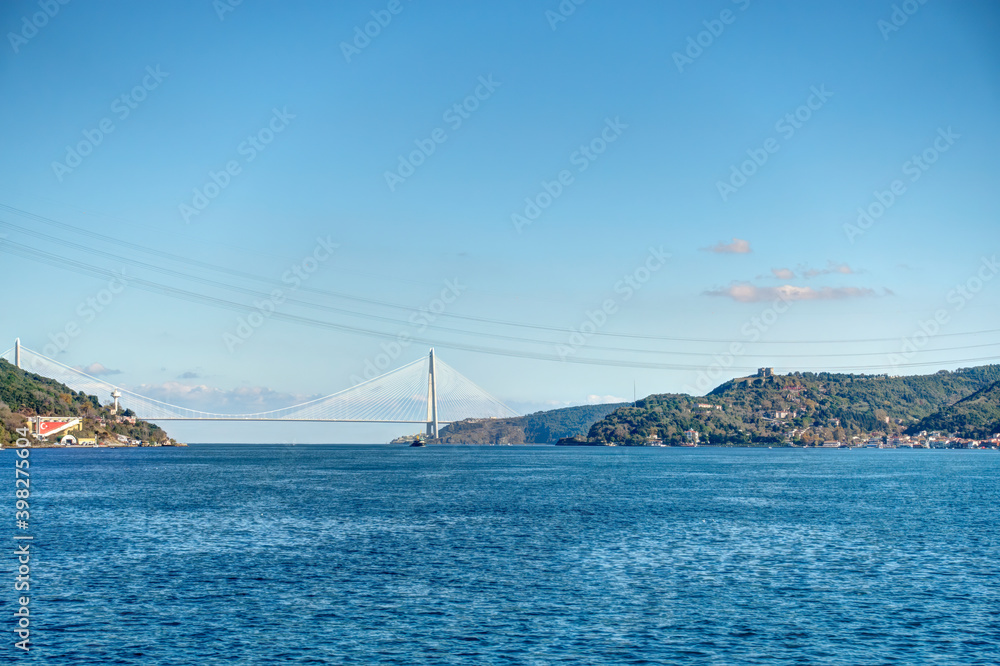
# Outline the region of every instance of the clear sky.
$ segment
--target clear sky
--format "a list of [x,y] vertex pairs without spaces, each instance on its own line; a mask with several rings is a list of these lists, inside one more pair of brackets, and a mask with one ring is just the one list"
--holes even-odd
[[[1000,360],[998,254],[1000,110],[1000,6],[990,1],[700,2],[335,2],[10,2],[0,4],[0,91],[0,260],[4,299],[0,352],[20,336],[24,345],[162,399],[211,410],[256,411],[347,388],[383,357],[394,367],[424,355],[431,343],[448,363],[519,411],[620,399],[660,392],[705,390],[756,367],[911,374]],[[379,441],[414,427],[188,425],[169,426],[183,440]],[[239,327],[257,308],[296,318]],[[398,350],[391,343],[401,334],[420,340]]]

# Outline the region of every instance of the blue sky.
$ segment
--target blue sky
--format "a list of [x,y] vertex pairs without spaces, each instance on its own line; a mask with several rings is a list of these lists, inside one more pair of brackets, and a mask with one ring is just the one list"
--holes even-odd
[[[622,2],[559,3],[357,2],[203,2],[54,4],[9,1],[0,8],[0,85],[6,101],[0,108],[0,220],[5,243],[44,249],[50,264],[9,251],[0,252],[6,306],[0,333],[74,366],[117,370],[113,381],[181,403],[194,390],[240,412],[349,387],[401,332],[434,344],[445,360],[521,412],[632,395],[708,388],[757,366],[917,374],[996,360],[1000,280],[995,280],[1000,80],[1000,10],[992,2]],[[170,426],[185,439],[380,440],[401,428],[329,426],[233,427]],[[285,298],[275,309],[313,322],[266,320],[247,340],[231,343],[262,285],[234,270],[283,284]],[[108,270],[161,286],[155,294],[131,282],[92,318],[79,308],[109,286]],[[336,244],[297,290],[281,277]],[[418,313],[450,289],[458,294],[425,330]],[[429,344],[415,343],[391,357],[395,367],[425,354]],[[166,254],[154,255],[54,225],[51,221]],[[228,306],[171,297],[163,287],[224,300]],[[385,18],[375,37],[354,42],[369,22]],[[69,323],[79,332],[61,346],[54,342]],[[423,145],[412,174],[398,167]],[[596,335],[572,336],[596,317]],[[861,228],[858,208],[880,212]],[[204,278],[231,283],[242,293],[209,284]],[[532,221],[531,201],[547,204]],[[333,330],[316,320],[368,332]],[[29,231],[69,241],[60,246]],[[166,255],[202,262],[200,269]]]

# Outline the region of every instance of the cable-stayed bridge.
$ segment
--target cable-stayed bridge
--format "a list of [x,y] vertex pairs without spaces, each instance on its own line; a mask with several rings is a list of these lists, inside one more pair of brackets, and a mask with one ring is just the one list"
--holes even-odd
[[56,380],[75,390],[104,399],[111,396],[117,405],[131,409],[139,419],[151,421],[185,420],[192,421],[278,421],[425,424],[427,436],[437,437],[439,425],[470,418],[507,418],[518,414],[435,356],[433,348],[427,356],[348,389],[320,398],[284,408],[248,414],[225,414],[208,412],[174,405],[139,394],[90,375],[22,346],[17,340],[14,347],[0,356],[22,369]]

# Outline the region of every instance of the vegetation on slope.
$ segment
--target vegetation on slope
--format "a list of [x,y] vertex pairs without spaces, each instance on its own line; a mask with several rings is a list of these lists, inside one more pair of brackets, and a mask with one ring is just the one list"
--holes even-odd
[[[134,424],[114,422],[115,418],[107,407],[101,405],[97,396],[76,392],[63,384],[49,378],[22,370],[0,358],[0,444],[6,447],[13,444],[18,436],[16,429],[26,427],[28,416],[70,416],[83,418],[83,430],[72,433],[79,437],[95,437],[99,439],[111,439],[121,435],[146,442],[164,443],[170,440],[165,432],[154,424],[138,420]],[[98,425],[102,419],[106,425]]]
[[619,404],[603,404],[578,406],[538,412],[526,416],[501,419],[471,419],[447,425],[440,431],[440,442],[450,444],[479,444],[496,445],[507,444],[556,443],[559,439],[585,435],[593,423],[618,408]]
[[996,433],[1000,433],[1000,382],[996,382],[951,405],[944,408],[922,419],[916,424],[908,429],[908,433],[912,434],[924,431],[940,431],[971,439],[980,439],[989,437]]
[[587,437],[591,442],[642,445],[659,438],[666,444],[681,444],[686,430],[696,430],[700,440],[716,444],[770,444],[791,441],[808,444],[830,440],[844,441],[855,436],[899,433],[916,422],[1000,379],[1000,365],[992,365],[922,376],[892,377],[885,375],[865,375],[822,373],[793,373],[789,375],[739,378],[724,383],[703,397],[674,394],[651,395],[632,406],[621,407],[591,427]]

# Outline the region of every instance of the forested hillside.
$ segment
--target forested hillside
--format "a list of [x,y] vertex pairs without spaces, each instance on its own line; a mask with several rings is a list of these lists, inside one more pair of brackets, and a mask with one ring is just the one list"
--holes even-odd
[[912,434],[922,431],[939,431],[956,434],[960,437],[974,439],[986,438],[1000,432],[1000,382],[997,382],[921,420],[907,431]]
[[501,419],[473,419],[450,424],[440,431],[441,443],[460,444],[501,444],[554,443],[563,438],[586,434],[593,423],[617,408],[620,404],[602,404],[578,406],[539,412],[520,417]]
[[745,377],[725,382],[703,398],[680,394],[653,395],[639,401],[636,407],[621,407],[593,425],[587,438],[597,442],[639,445],[657,438],[668,444],[682,443],[686,429],[697,431],[700,440],[718,444],[770,444],[790,441],[808,444],[828,440],[845,440],[855,436],[898,433],[940,410],[1000,380],[1000,364],[920,376],[892,377],[885,375],[864,375],[821,373],[794,373],[786,375]]
[[[100,438],[121,435],[147,442],[166,442],[170,440],[164,431],[154,424],[139,420],[134,423],[112,423],[113,417],[105,406],[100,405],[99,397],[78,392],[52,379],[19,369],[5,360],[0,359],[0,442],[5,446],[11,445],[17,438],[16,429],[25,427],[28,416],[71,416],[84,418],[83,430],[80,435]],[[97,425],[100,420],[105,422],[104,426]]]

